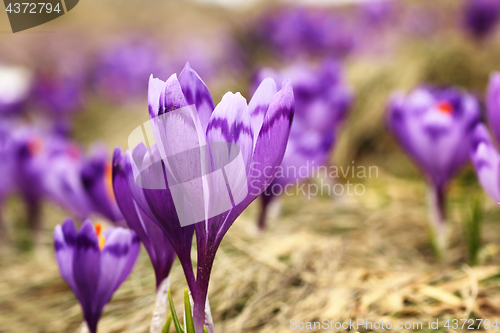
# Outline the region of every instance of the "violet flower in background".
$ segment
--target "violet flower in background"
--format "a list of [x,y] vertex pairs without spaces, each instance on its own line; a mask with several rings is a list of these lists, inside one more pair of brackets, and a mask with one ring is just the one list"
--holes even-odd
[[20,67],[8,66],[0,64],[0,117],[11,116],[20,116],[25,111],[27,102],[31,94],[33,82],[31,73],[27,69]]
[[41,231],[41,211],[42,201],[47,194],[44,184],[44,176],[50,165],[43,134],[39,129],[24,126],[13,131],[13,140],[12,144],[14,157],[14,173],[13,177],[17,191],[22,198],[26,206],[27,218],[28,224],[33,234],[35,240],[39,239]]
[[363,20],[369,22],[373,26],[384,25],[392,21],[388,18],[390,18],[394,15],[396,10],[395,5],[396,5],[394,0],[374,0],[370,1],[367,1],[360,4],[360,13]]
[[106,98],[114,102],[119,103],[139,97],[146,94],[147,78],[151,73],[160,71],[163,68],[161,64],[166,62],[161,57],[161,52],[156,46],[154,42],[142,37],[137,37],[113,43],[104,49],[101,54],[97,56],[92,78],[94,88],[98,94],[102,94]]
[[269,45],[282,56],[293,57],[304,55],[314,55],[345,56],[353,49],[355,41],[354,31],[346,18],[340,15],[322,10],[309,10],[305,8],[290,8],[282,10],[268,13],[254,26],[257,26],[256,37]]
[[464,0],[464,24],[467,30],[476,38],[481,39],[485,37],[493,31],[500,17],[500,2],[497,0]]
[[71,119],[75,114],[83,109],[84,104],[85,76],[78,72],[74,72],[68,69],[49,66],[38,71],[35,78],[34,99],[35,104],[53,123],[54,131],[66,136],[71,132],[72,128]]
[[96,212],[105,217],[110,221],[115,223],[123,220],[123,217],[117,205],[113,189],[112,178],[112,162],[108,160],[106,151],[100,147],[96,147],[87,157],[83,158],[81,174],[81,180],[91,206],[92,211]]
[[471,141],[471,159],[479,181],[484,190],[496,203],[500,203],[500,155],[491,138],[485,125],[483,124],[477,124],[472,134]]
[[[330,153],[334,146],[340,125],[346,117],[353,100],[353,94],[343,77],[341,65],[337,61],[327,60],[317,67],[303,63],[299,63],[286,68],[278,73],[270,69],[261,70],[256,77],[256,83],[267,77],[273,78],[277,82],[281,82],[284,78],[290,79],[294,87],[295,105],[295,114],[286,151],[281,165],[283,173],[278,174],[267,190],[261,195],[262,207],[258,223],[260,229],[265,228],[267,212],[270,204],[276,197],[273,185],[283,189],[287,186],[297,185],[301,182],[314,177],[313,169],[327,164]],[[307,172],[296,172],[307,168]],[[296,170],[290,173],[285,170]],[[265,89],[264,85],[261,89]]]
[[110,228],[103,232],[100,224],[93,226],[90,220],[85,221],[80,231],[77,231],[72,220],[68,219],[61,225],[56,226],[54,233],[54,241],[55,253],[61,276],[74,292],[80,303],[85,321],[90,333],[96,333],[98,323],[104,307],[110,300],[113,294],[129,275],[135,263],[139,253],[140,247],[139,239],[133,231],[120,228]]
[[43,176],[44,180],[44,186],[47,193],[47,197],[64,209],[74,214],[81,222],[90,216],[92,208],[91,203],[83,184],[81,175],[83,154],[81,148],[74,142],[68,139],[55,135],[45,139],[45,144],[50,167],[46,169]]
[[[185,122],[168,121],[154,130],[156,142],[169,152],[183,150],[177,145],[185,143],[179,141],[176,146],[168,136],[183,133],[183,141],[202,140],[208,144],[219,142],[227,142],[235,144],[241,149],[247,178],[236,181],[247,181],[249,191],[239,204],[235,204],[233,208],[219,215],[196,224],[180,227],[179,221],[170,189],[152,189],[144,188],[138,192],[132,169],[140,170],[144,155],[136,148],[132,154],[129,150],[125,156],[125,172],[129,181],[129,187],[139,207],[147,205],[161,227],[168,236],[182,263],[188,258],[182,258],[177,248],[191,248],[190,238],[176,239],[171,234],[172,229],[190,236],[192,226],[196,227],[197,251],[198,255],[196,279],[194,289],[189,281],[189,263],[183,264],[190,288],[193,294],[194,307],[193,314],[196,333],[203,332],[203,326],[207,321],[205,311],[210,275],[217,250],[223,237],[232,224],[245,208],[264,191],[272,181],[284,155],[294,111],[294,101],[291,83],[285,80],[282,90],[278,91],[273,80],[267,80],[262,83],[263,88],[257,90],[248,107],[245,99],[239,94],[227,93],[215,108],[209,91],[199,76],[188,64],[179,76],[173,75],[165,82],[151,78],[149,88],[149,112],[152,120],[171,111],[192,105],[196,106],[198,123],[194,118]],[[142,183],[156,184],[161,180],[156,175],[147,171],[141,174]],[[150,147],[150,155],[163,156],[157,147]],[[208,201],[217,200],[217,196],[212,194]],[[163,178],[163,184],[168,184],[167,180]]]
[[472,129],[480,119],[479,103],[472,95],[454,88],[418,87],[406,96],[400,93],[394,94],[388,106],[388,127],[403,148],[427,177],[431,191],[432,202],[435,210],[434,230],[437,234],[438,250],[443,250],[445,241],[445,223],[446,219],[445,204],[445,194],[446,186],[452,178],[465,164],[469,158],[469,150],[463,148],[469,146]]

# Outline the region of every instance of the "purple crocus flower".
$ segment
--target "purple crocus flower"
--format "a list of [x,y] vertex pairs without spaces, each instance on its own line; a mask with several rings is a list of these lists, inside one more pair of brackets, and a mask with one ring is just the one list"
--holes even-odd
[[78,299],[82,308],[84,318],[90,332],[93,333],[97,332],[97,325],[104,307],[110,300],[113,294],[129,275],[135,263],[139,253],[140,247],[139,239],[133,231],[120,228],[110,228],[103,232],[100,224],[93,226],[90,220],[86,220],[78,233],[72,219],[68,219],[61,225],[56,226],[54,233],[54,241],[55,253],[61,275],[73,291]]
[[[159,227],[159,223],[151,212],[147,207],[142,207],[148,210],[147,214],[143,212],[133,197],[127,181],[124,165],[124,156],[120,148],[116,147],[113,157],[113,186],[117,203],[124,217],[129,228],[135,231],[146,249],[148,253],[155,272],[157,293],[156,300],[156,304],[151,323],[151,331],[158,332],[162,331],[167,319],[168,289],[171,287],[168,279],[176,254],[165,232]],[[138,146],[138,149],[146,149],[146,146]],[[130,184],[135,187],[138,185]]]
[[[150,257],[155,272],[157,289],[159,288],[162,282],[168,277],[176,256],[175,252],[163,230],[159,226],[159,222],[154,220],[154,216],[148,209],[148,214],[144,213],[137,203],[134,199],[128,185],[124,167],[124,157],[120,148],[116,148],[113,157],[113,187],[117,203],[129,227],[136,232],[141,241],[144,245]],[[146,149],[145,145],[140,147]],[[145,210],[149,207],[143,207]]]
[[63,137],[53,135],[46,140],[46,153],[48,156],[48,163],[49,167],[43,173],[44,185],[48,197],[65,209],[75,214],[82,221],[90,216],[92,206],[82,180],[81,174],[82,172],[82,150],[76,143]]
[[500,2],[497,0],[465,0],[464,5],[464,25],[473,36],[481,39],[488,35],[494,28],[500,16]]
[[477,124],[472,134],[471,141],[471,159],[480,183],[485,191],[495,202],[500,203],[500,155],[491,138],[485,125],[483,124]]
[[19,67],[6,66],[0,64],[0,116],[20,115],[24,110],[32,88],[32,80],[30,72],[26,69]]
[[[301,63],[291,66],[278,73],[268,69],[261,70],[257,76],[257,83],[266,77],[274,78],[276,82],[280,82],[284,78],[290,79],[294,87],[294,91],[296,110],[288,144],[281,166],[282,173],[279,173],[267,190],[262,195],[262,209],[258,224],[261,229],[265,228],[267,210],[271,202],[276,196],[274,186],[280,188],[280,194],[285,187],[291,186],[314,176],[313,168],[327,164],[330,153],[335,143],[339,126],[345,118],[348,110],[352,103],[353,97],[352,91],[343,80],[341,65],[335,61],[329,60],[324,62],[318,67]],[[307,168],[307,172],[296,172]]]
[[468,147],[472,129],[480,119],[479,105],[475,97],[467,93],[454,88],[419,87],[406,96],[400,93],[394,94],[388,108],[388,126],[390,130],[402,146],[426,176],[430,185],[436,212],[436,228],[439,235],[443,237],[445,218],[445,188],[450,180],[464,165],[468,161],[469,153],[464,147]]
[[48,155],[46,149],[44,134],[36,128],[26,127],[22,127],[16,129],[13,133],[12,147],[14,156],[14,165],[15,171],[13,177],[17,191],[18,191],[26,204],[28,216],[27,220],[36,240],[41,232],[41,203],[43,198],[47,193],[44,182],[44,174],[49,166]]
[[[146,155],[137,148],[125,154],[125,172],[129,181],[129,187],[139,207],[146,205],[150,211],[168,236],[182,263],[187,260],[186,255],[183,259],[177,248],[191,248],[190,238],[192,227],[196,228],[197,250],[198,255],[196,279],[194,289],[188,278],[190,262],[183,264],[193,296],[194,306],[193,315],[196,332],[202,332],[205,321],[205,309],[210,276],[215,255],[223,237],[232,224],[245,208],[262,193],[272,181],[284,155],[294,111],[294,101],[292,88],[289,81],[285,81],[282,89],[278,91],[273,80],[265,80],[255,93],[249,105],[240,94],[226,93],[216,108],[208,90],[204,83],[188,63],[179,76],[173,75],[165,82],[151,77],[149,87],[149,111],[156,143]],[[171,188],[152,188],[147,185],[169,184],[163,173],[159,174],[146,170],[140,174],[143,189],[137,192],[137,187],[130,184],[137,182],[133,174],[133,170],[142,170],[141,163],[148,159],[186,150],[192,142],[205,142],[212,148],[207,152],[210,163],[204,166],[215,172],[219,167],[220,159],[228,158],[215,153],[214,147],[220,142],[227,143],[229,157],[233,152],[230,143],[238,146],[244,165],[244,177],[231,178],[238,189],[242,187],[250,188],[247,193],[233,192],[232,208],[197,223],[181,227]],[[208,201],[206,215],[217,205],[222,193],[213,193],[218,189],[208,186]],[[170,112],[185,108],[189,111],[181,117],[168,117]],[[197,113],[190,113],[189,105],[195,105]],[[176,231],[183,239],[173,237],[171,231]],[[161,165],[172,167],[164,158]]]
[[102,149],[96,148],[88,157],[83,159],[82,165],[81,176],[82,183],[91,205],[91,209],[105,217],[112,222],[118,222],[123,220],[123,217],[117,205],[113,189],[112,178],[112,162],[107,159],[107,153]]

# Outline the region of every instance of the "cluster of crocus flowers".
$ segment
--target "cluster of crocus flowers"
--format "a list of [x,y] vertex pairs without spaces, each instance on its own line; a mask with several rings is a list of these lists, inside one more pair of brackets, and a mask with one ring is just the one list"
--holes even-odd
[[473,131],[471,142],[471,159],[480,183],[485,192],[497,203],[500,203],[500,155],[498,151],[498,145],[500,141],[500,73],[493,73],[490,79],[486,99],[486,104],[488,117],[488,121],[493,138],[491,137],[485,124],[477,124]]
[[[259,82],[267,77],[273,78],[276,82],[280,82],[284,77],[290,79],[293,84],[296,110],[286,151],[281,166],[281,172],[278,172],[273,182],[261,196],[262,202],[262,208],[258,223],[261,229],[265,228],[267,211],[270,204],[279,194],[283,194],[285,189],[317,175],[312,173],[319,167],[326,165],[336,140],[339,127],[345,118],[353,100],[353,93],[343,78],[341,65],[337,62],[332,60],[325,60],[321,65],[316,67],[305,63],[298,63],[279,72],[268,69],[261,70],[256,76],[256,81]],[[298,170],[307,170],[307,172],[298,172]],[[260,89],[264,89],[263,85]]]
[[81,221],[96,213],[113,222],[118,222],[123,218],[114,198],[112,186],[111,161],[107,160],[103,150],[93,153],[85,154],[79,144],[60,135],[45,131],[33,126],[20,125],[14,122],[5,122],[0,130],[0,154],[2,158],[2,180],[0,186],[0,201],[10,195],[18,194],[27,205],[28,223],[37,237],[41,228],[41,205],[46,198],[70,212]]
[[479,104],[474,96],[455,88],[418,87],[407,95],[400,93],[394,94],[388,106],[388,125],[389,129],[399,142],[402,147],[418,166],[425,175],[429,183],[432,204],[434,208],[433,228],[436,244],[436,250],[441,251],[445,247],[446,231],[445,191],[450,180],[465,164],[469,159],[469,144],[474,126],[480,120]]
[[[150,117],[154,135],[155,143],[148,148],[141,144],[134,147],[123,156],[117,151],[114,158],[116,168],[114,185],[116,192],[126,184],[133,199],[127,197],[128,203],[133,203],[136,210],[124,215],[146,216],[163,231],[174,249],[183,267],[188,285],[192,293],[194,305],[193,316],[196,332],[202,332],[207,320],[205,312],[210,275],[217,250],[225,234],[242,211],[265,190],[272,181],[284,155],[294,112],[294,98],[290,81],[284,81],[282,88],[278,90],[273,80],[264,80],[248,104],[241,94],[227,92],[216,107],[207,87],[195,71],[187,64],[178,78],[174,73],[166,82],[150,77],[148,96]],[[190,146],[194,142],[201,144],[204,158],[198,160],[208,173],[215,174],[218,169],[224,166],[223,162],[235,158],[241,166],[236,175],[226,174],[233,180],[221,187],[210,181],[201,186],[201,194],[196,191],[188,193],[195,202],[200,196],[208,202],[202,215],[207,217],[184,225],[184,213],[194,213],[176,206],[176,189],[171,178],[163,172],[154,172],[152,161],[158,162],[162,170],[168,170],[174,180],[182,181],[184,169],[177,169],[167,157],[177,153],[200,151]],[[214,207],[221,208],[219,200],[224,197],[221,190],[232,186],[233,191],[229,209],[215,212],[211,211]],[[197,251],[197,272],[195,277],[190,256],[193,231],[196,231]],[[126,199],[117,194],[118,203]],[[250,164],[253,169],[261,172],[250,172]],[[222,142],[221,152],[216,150]],[[237,191],[244,187],[248,191]],[[200,169],[191,165],[188,171],[192,168]],[[263,173],[264,169],[272,171]]]
[[121,228],[109,228],[103,232],[101,224],[93,225],[90,220],[84,222],[78,233],[72,220],[68,219],[61,225],[56,226],[54,233],[54,241],[55,253],[61,276],[74,292],[80,303],[88,330],[92,333],[96,333],[98,321],[102,313],[104,307],[109,301],[114,293],[129,275],[135,263],[139,253],[140,247],[139,239],[133,231]]

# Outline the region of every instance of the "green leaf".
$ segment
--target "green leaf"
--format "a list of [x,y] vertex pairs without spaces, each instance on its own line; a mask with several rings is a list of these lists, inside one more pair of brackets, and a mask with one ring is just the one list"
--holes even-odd
[[172,320],[172,314],[170,313],[167,318],[166,324],[165,325],[162,331],[162,333],[169,333]]
[[185,333],[183,328],[178,319],[173,302],[170,290],[168,290],[168,295],[169,303],[171,311],[171,315],[173,320],[175,329],[177,333]]
[[204,333],[208,333],[208,330],[206,326],[203,326],[203,331]]
[[184,294],[185,319],[186,323],[186,333],[195,333],[194,324],[191,310],[191,306],[189,297],[189,293],[187,289],[185,289]]
[[467,255],[469,263],[472,267],[479,263],[479,254],[481,247],[481,226],[483,218],[483,211],[482,202],[480,197],[476,197],[468,200],[468,204],[464,212],[464,217],[462,220],[462,229],[464,238],[467,248]]

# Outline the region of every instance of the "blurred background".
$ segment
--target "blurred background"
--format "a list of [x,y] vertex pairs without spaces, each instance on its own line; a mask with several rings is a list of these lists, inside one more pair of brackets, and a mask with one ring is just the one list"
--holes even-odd
[[[389,322],[473,317],[494,320],[500,315],[499,211],[496,203],[484,195],[472,167],[467,166],[450,185],[448,207],[451,232],[449,252],[445,260],[437,261],[429,245],[426,232],[429,216],[426,184],[423,176],[385,129],[386,101],[394,90],[406,91],[422,83],[458,86],[476,95],[482,105],[490,74],[499,69],[500,41],[498,1],[485,1],[486,10],[475,9],[466,0],[266,1],[211,0],[177,1],[85,0],[64,16],[32,29],[12,34],[5,11],[0,11],[0,164],[7,170],[0,175],[0,332],[71,332],[79,329],[82,320],[79,304],[60,276],[53,253],[52,229],[68,215],[80,220],[88,215],[106,224],[119,219],[101,198],[89,197],[85,205],[67,193],[68,186],[88,193],[88,186],[80,187],[70,166],[101,163],[100,174],[106,183],[106,166],[116,145],[126,151],[130,132],[148,119],[147,87],[150,74],[165,80],[173,73],[179,74],[187,61],[201,75],[217,104],[226,91],[241,92],[249,102],[259,69],[281,70],[300,64],[319,66],[328,60],[336,63],[354,99],[327,159],[332,166],[377,166],[377,177],[359,178],[340,174],[336,182],[362,183],[366,190],[363,195],[286,196],[281,199],[281,212],[270,216],[265,232],[256,229],[260,203],[253,203],[229,230],[216,259],[209,295],[216,329],[220,332],[290,332],[290,319],[305,321],[358,318]],[[106,308],[100,324],[100,332],[147,332],[154,301],[154,273],[144,250],[134,271]],[[470,264],[462,225],[468,218],[470,203],[478,197],[483,207],[482,231],[476,267]],[[175,299],[179,299],[186,283],[177,262],[171,276]]]

